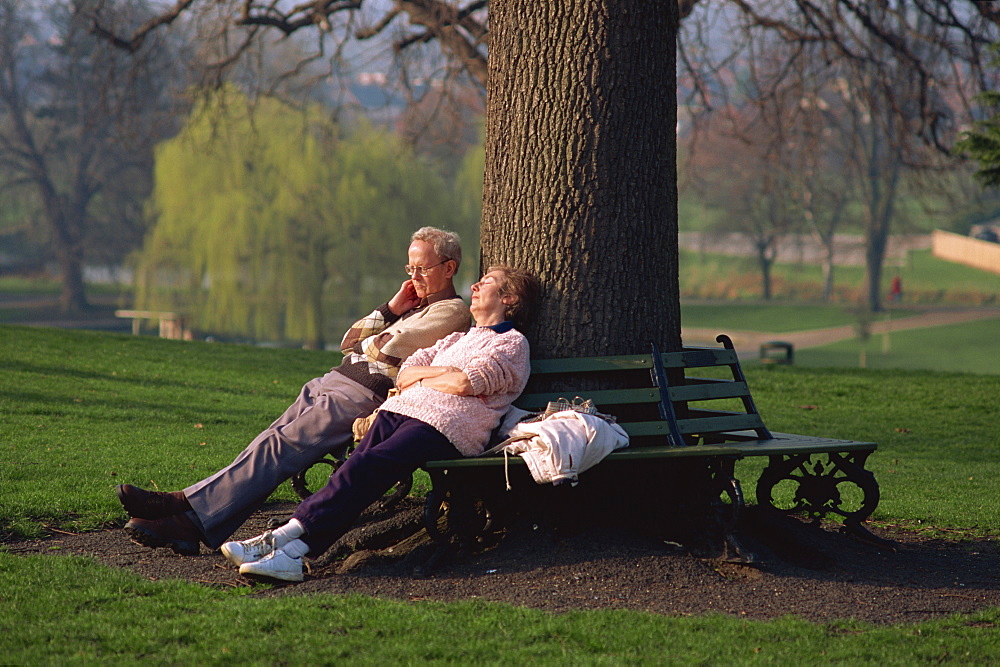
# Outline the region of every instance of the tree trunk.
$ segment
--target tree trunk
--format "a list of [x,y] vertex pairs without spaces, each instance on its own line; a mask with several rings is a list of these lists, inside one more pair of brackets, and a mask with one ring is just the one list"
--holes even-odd
[[758,253],[758,259],[761,272],[762,286],[762,296],[763,300],[768,301],[772,300],[773,294],[772,273],[771,272],[773,260],[768,257],[765,252]]
[[540,3],[499,0],[490,3],[490,43],[486,133],[486,157],[482,229],[484,267],[503,262],[538,274],[545,288],[538,317],[528,333],[534,358],[647,352],[653,340],[665,350],[680,349],[677,231],[675,38],[677,23],[677,3],[622,0],[554,0]]
[[757,259],[761,274],[762,296],[763,300],[770,301],[773,297],[772,268],[777,255],[777,251],[775,247],[778,238],[771,236],[765,238],[758,237],[752,239],[756,253]]
[[866,242],[866,271],[865,278],[868,292],[867,299],[870,311],[874,313],[882,312],[883,308],[881,293],[883,266],[888,239],[888,219],[883,223],[874,228],[869,230]]
[[832,301],[834,289],[835,257],[834,239],[823,239],[824,259],[822,264],[823,282],[823,301],[828,303]]
[[65,313],[79,313],[88,309],[83,278],[83,251],[80,227],[80,219],[86,207],[76,205],[66,206],[47,176],[36,179],[36,185],[43,202],[45,213],[53,240],[56,257],[60,266],[61,276],[60,309]]
[[57,252],[61,271],[60,309],[65,313],[79,313],[87,310],[89,305],[86,298],[83,276],[83,264],[78,247],[65,249],[59,248]]
[[868,305],[871,312],[881,312],[883,308],[881,295],[883,266],[894,214],[894,206],[898,191],[903,159],[902,151],[898,141],[888,145],[884,138],[875,133],[874,123],[873,127],[871,156],[868,171],[866,238],[866,270],[865,279]]

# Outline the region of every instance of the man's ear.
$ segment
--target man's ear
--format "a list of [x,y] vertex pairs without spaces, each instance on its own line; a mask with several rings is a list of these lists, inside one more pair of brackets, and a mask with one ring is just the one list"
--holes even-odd
[[446,277],[451,278],[457,273],[457,263],[453,260],[448,260],[444,263],[444,267],[446,272]]

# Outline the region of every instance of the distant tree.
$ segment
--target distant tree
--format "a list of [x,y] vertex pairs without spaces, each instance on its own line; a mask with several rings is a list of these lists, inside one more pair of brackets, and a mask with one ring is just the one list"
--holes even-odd
[[363,125],[345,135],[317,106],[299,111],[273,98],[250,100],[227,86],[195,111],[180,134],[157,149],[154,191],[150,211],[156,221],[138,261],[138,306],[188,312],[196,329],[266,340],[299,340],[309,347],[323,347],[332,328],[339,334],[346,320],[392,295],[405,278],[402,268],[409,234],[423,224],[451,226],[451,200],[434,168],[420,162],[398,137]]
[[[727,11],[724,4],[699,3],[683,25],[681,58],[685,71],[685,101],[705,112],[737,104],[746,99],[768,102],[790,92],[815,90],[818,82],[824,86],[819,99],[829,102],[838,97],[831,113],[824,114],[824,129],[832,129],[830,141],[840,142],[853,196],[859,202],[866,241],[866,300],[870,311],[881,311],[883,264],[891,231],[900,226],[900,199],[908,172],[954,168],[946,163],[956,130],[970,114],[969,100],[996,73],[987,64],[988,45],[997,38],[1000,15],[997,3],[962,0],[889,0],[869,3],[846,0],[819,0],[807,3],[786,1],[751,3],[733,0],[739,11]],[[731,79],[743,83],[743,74],[757,54],[768,53],[775,76],[754,80],[752,86],[725,86]],[[799,114],[785,126],[789,132],[804,131],[803,123],[816,125],[816,114]],[[721,49],[713,38],[722,31],[730,37],[732,45]],[[803,195],[818,191],[802,182]],[[837,200],[830,200],[831,210],[837,210]]]
[[[43,229],[45,241],[61,270],[61,307],[69,312],[87,308],[82,268],[86,257],[122,256],[142,239],[140,203],[148,190],[152,142],[170,131],[174,100],[170,97],[170,48],[151,40],[131,58],[92,35],[91,11],[96,2],[0,0],[0,187],[26,204],[25,222]],[[124,2],[103,2],[106,10],[124,23],[140,11]]]
[[791,150],[771,125],[773,118],[758,113],[756,108],[748,105],[742,109],[725,109],[713,117],[695,151],[689,158],[690,170],[698,177],[692,181],[702,203],[721,212],[713,225],[714,231],[735,233],[743,236],[751,243],[760,272],[762,298],[769,300],[774,296],[771,272],[782,238],[794,230],[800,210],[796,205],[791,174],[787,167]]
[[[980,109],[980,119],[975,122],[972,128],[961,133],[954,150],[972,158],[979,164],[979,168],[975,173],[975,177],[983,186],[1000,187],[1000,90],[991,89],[981,92],[976,99]],[[1000,44],[994,47],[994,65],[1000,65]]]
[[855,191],[849,171],[847,148],[850,144],[835,97],[820,78],[817,86],[805,91],[799,102],[800,118],[791,128],[795,149],[789,168],[793,183],[792,187],[799,204],[806,229],[812,233],[822,248],[823,300],[829,302],[834,296],[837,241],[837,236],[847,224],[854,221],[850,214],[851,205],[855,200]]

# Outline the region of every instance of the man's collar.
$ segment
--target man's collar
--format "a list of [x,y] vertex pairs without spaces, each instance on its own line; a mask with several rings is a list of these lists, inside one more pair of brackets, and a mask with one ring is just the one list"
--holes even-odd
[[421,308],[428,306],[436,302],[448,299],[458,297],[453,285],[449,285],[446,289],[429,295],[422,299],[418,307]]

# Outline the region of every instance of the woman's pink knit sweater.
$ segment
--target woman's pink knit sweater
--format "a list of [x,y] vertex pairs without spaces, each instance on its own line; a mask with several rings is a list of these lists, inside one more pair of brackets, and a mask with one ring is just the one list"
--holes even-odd
[[500,334],[487,327],[474,327],[466,333],[451,334],[430,347],[416,351],[402,365],[402,369],[411,366],[454,366],[465,372],[471,382],[474,396],[457,396],[421,386],[412,386],[397,396],[388,398],[380,409],[416,418],[438,429],[464,456],[475,456],[483,453],[489,437],[511,404],[523,391],[530,372],[528,341],[515,328]]

